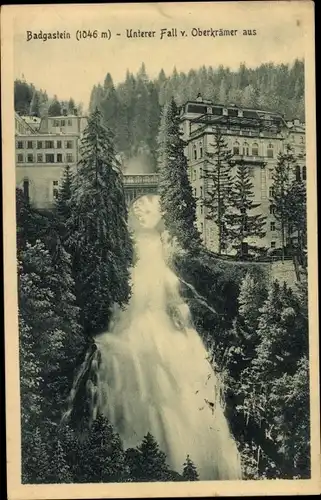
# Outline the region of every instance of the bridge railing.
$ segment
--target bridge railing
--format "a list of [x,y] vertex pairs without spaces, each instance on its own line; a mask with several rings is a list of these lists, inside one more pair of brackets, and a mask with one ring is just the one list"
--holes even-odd
[[153,185],[153,186],[158,184],[158,174],[152,173],[154,174],[124,174],[123,179],[124,185],[138,185],[136,184],[145,185]]

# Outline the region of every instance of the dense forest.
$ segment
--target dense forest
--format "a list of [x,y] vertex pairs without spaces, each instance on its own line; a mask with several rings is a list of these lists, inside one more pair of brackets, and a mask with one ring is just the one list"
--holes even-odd
[[[82,141],[82,157],[76,176],[66,169],[54,210],[50,212],[37,211],[17,188],[17,224],[19,296],[20,356],[22,423],[22,478],[25,483],[167,481],[198,480],[197,465],[189,455],[179,472],[170,470],[166,456],[148,429],[142,443],[134,449],[125,449],[119,435],[104,416],[99,414],[92,423],[88,410],[89,404],[83,396],[75,420],[63,420],[74,379],[88,352],[96,348],[92,337],[98,332],[107,330],[112,316],[113,305],[125,306],[131,294],[129,272],[135,257],[134,242],[126,223],[127,213],[121,175],[116,165],[117,137],[106,125],[106,116],[98,108],[91,113]],[[215,258],[204,249],[195,227],[195,205],[187,178],[186,161],[179,133],[177,104],[171,98],[163,107],[155,140],[160,181],[160,200],[165,226],[180,250],[174,253],[170,264],[182,280],[182,293],[190,307],[194,325],[206,345],[212,366],[225,384],[225,413],[241,455],[244,479],[282,478],[307,478],[310,474],[309,429],[309,388],[307,283],[304,279],[293,288],[269,279],[259,265],[224,261]],[[141,89],[152,88],[142,72],[135,82]],[[137,108],[134,115],[137,125],[144,122],[145,114]]]
[[[89,105],[89,113],[98,108],[102,113],[104,124],[113,131],[116,151],[124,153],[128,157],[141,153],[150,158],[151,168],[157,165],[156,151],[158,130],[163,106],[173,96],[178,106],[190,99],[195,100],[199,92],[204,98],[220,104],[236,104],[240,106],[258,108],[281,112],[288,119],[298,118],[304,122],[304,61],[297,60],[292,64],[263,64],[256,68],[248,68],[242,63],[236,72],[227,67],[202,67],[197,70],[192,69],[187,73],[179,72],[175,69],[167,76],[162,69],[157,78],[151,79],[146,72],[144,63],[135,75],[127,71],[124,81],[115,85],[111,74],[107,73],[104,82],[96,84],[92,90]],[[82,111],[82,105],[75,106],[74,102],[60,102],[56,96],[48,100],[46,93],[18,79],[15,83],[15,110],[20,114],[32,113],[38,116],[42,116],[48,113],[52,116],[59,114],[59,110],[77,108],[79,113]]]

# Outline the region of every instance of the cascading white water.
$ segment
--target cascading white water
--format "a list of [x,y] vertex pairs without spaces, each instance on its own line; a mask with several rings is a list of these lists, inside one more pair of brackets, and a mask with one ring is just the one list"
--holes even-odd
[[241,479],[240,461],[235,442],[230,434],[220,401],[220,385],[207,358],[207,352],[198,334],[192,326],[189,309],[179,294],[179,280],[166,264],[164,244],[156,227],[160,219],[157,196],[142,198],[134,207],[135,214],[140,223],[136,228],[136,247],[138,260],[132,272],[132,295],[128,308],[115,314],[109,332],[100,335],[96,340],[100,360],[96,365],[97,384],[93,411],[105,414],[122,438],[125,448],[138,446],[148,431],[154,436],[165,453],[173,470],[180,471],[188,453],[197,466],[201,480],[230,479]]

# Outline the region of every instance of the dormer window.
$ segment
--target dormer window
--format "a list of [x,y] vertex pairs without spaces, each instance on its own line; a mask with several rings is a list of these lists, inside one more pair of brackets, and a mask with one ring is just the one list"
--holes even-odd
[[223,116],[228,116],[228,109],[227,108],[223,108],[222,112]]
[[239,109],[238,112],[238,117],[243,117],[243,110]]
[[213,114],[213,112],[212,107],[207,107],[207,114]]

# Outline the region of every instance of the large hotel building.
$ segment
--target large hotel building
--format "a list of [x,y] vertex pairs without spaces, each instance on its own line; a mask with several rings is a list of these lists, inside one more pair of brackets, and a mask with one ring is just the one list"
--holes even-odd
[[[270,198],[273,181],[273,174],[279,152],[285,150],[286,144],[291,144],[297,157],[305,154],[305,126],[297,120],[286,122],[280,113],[238,107],[234,105],[226,106],[214,104],[205,100],[199,95],[195,101],[190,101],[181,107],[180,118],[183,138],[187,145],[185,151],[188,161],[188,172],[194,195],[197,201],[197,224],[205,245],[213,251],[217,250],[217,228],[206,216],[206,209],[201,201],[206,195],[209,183],[203,175],[208,161],[207,153],[213,152],[214,135],[218,126],[224,137],[228,147],[232,151],[235,160],[242,159],[248,166],[253,186],[254,202],[260,204],[256,211],[266,216],[266,236],[259,241],[259,245],[266,248],[278,248],[281,243],[279,226],[274,216]],[[79,159],[79,146],[82,134],[88,120],[85,116],[67,115],[37,119],[30,117],[20,117],[17,113],[15,117],[16,163],[16,184],[37,208],[51,208],[57,193],[66,164],[75,169]],[[297,178],[306,179],[306,167],[304,161],[299,161],[294,173]],[[231,253],[231,248],[226,248],[225,253]]]
[[26,197],[37,207],[42,209],[52,207],[58,191],[64,169],[68,165],[74,170],[79,160],[79,142],[87,121],[85,117],[73,115],[66,115],[55,117],[45,117],[38,121],[28,120],[15,114],[16,148],[16,185],[22,189]]
[[[222,134],[229,149],[233,154],[233,160],[242,160],[247,164],[253,185],[254,203],[261,205],[252,214],[259,213],[266,216],[266,237],[254,242],[263,248],[277,248],[281,246],[280,229],[274,216],[271,201],[273,178],[273,174],[277,160],[278,153],[285,150],[286,144],[290,144],[293,148],[295,155],[301,157],[305,151],[305,126],[297,120],[286,122],[280,113],[239,107],[234,105],[227,106],[217,105],[205,100],[199,95],[196,101],[189,101],[181,108],[180,116],[183,139],[187,144],[185,152],[188,159],[189,177],[197,204],[197,224],[205,245],[211,250],[216,251],[218,246],[217,233],[217,228],[206,216],[206,209],[203,204],[202,200],[206,195],[209,185],[203,172],[210,169],[207,153],[213,153],[214,135],[218,127]],[[297,178],[306,179],[306,167],[303,159],[299,161],[293,174]],[[228,253],[233,253],[232,247],[224,249]]]

